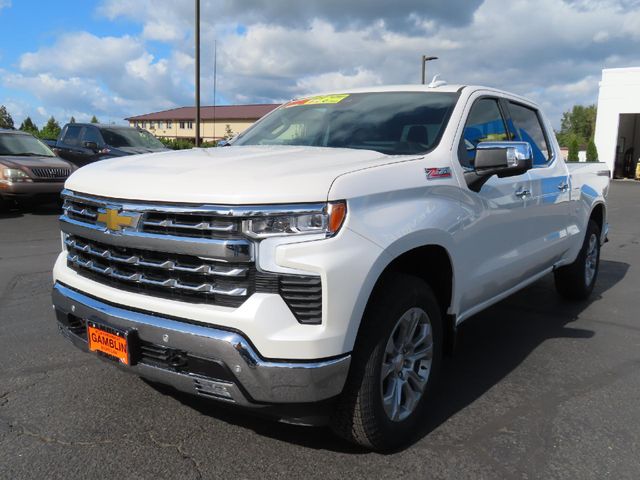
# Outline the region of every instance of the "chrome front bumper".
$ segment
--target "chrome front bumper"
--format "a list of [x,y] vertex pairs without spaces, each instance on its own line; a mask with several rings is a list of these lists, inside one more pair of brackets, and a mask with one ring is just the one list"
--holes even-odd
[[69,320],[74,319],[104,324],[118,329],[135,331],[139,340],[149,344],[185,352],[194,358],[217,365],[220,372],[226,372],[223,379],[194,373],[185,369],[152,365],[142,360],[130,366],[120,365],[126,370],[153,381],[172,386],[178,390],[206,397],[256,408],[277,404],[298,404],[320,402],[336,396],[342,391],[350,365],[350,355],[315,361],[266,360],[262,358],[241,333],[224,330],[142,312],[133,311],[105,303],[81,293],[58,282],[54,285],[52,297],[61,333],[79,348],[88,351],[86,339],[75,330],[69,327]]

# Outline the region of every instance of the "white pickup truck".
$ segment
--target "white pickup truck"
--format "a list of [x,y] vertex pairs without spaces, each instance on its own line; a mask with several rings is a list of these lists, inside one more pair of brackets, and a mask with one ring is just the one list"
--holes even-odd
[[[103,161],[79,169],[66,181],[61,225],[63,250],[54,267],[53,301],[60,331],[76,345],[143,377],[201,396],[275,415],[281,420],[306,424],[327,421],[339,435],[372,449],[385,450],[406,441],[420,424],[446,352],[451,349],[458,325],[469,317],[552,272],[560,295],[579,300],[588,297],[597,278],[600,247],[606,240],[609,173],[601,162],[565,165],[551,127],[534,103],[515,95],[485,87],[435,84],[349,90],[301,98],[281,106],[224,147],[152,154]],[[104,394],[118,386],[109,381]]]

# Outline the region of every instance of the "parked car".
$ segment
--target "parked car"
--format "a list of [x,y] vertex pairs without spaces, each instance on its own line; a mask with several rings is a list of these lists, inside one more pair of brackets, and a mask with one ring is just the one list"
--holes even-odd
[[110,158],[146,153],[165,151],[168,150],[159,140],[146,130],[123,126],[83,123],[72,123],[64,126],[56,143],[55,148],[58,155],[80,167],[93,162]]
[[48,147],[35,137],[28,133],[17,130],[8,130],[0,129],[0,209],[9,202],[21,202],[58,199],[65,181],[75,168],[72,164],[57,157]]
[[[78,170],[67,180],[62,220],[63,250],[54,267],[53,303],[61,332],[79,348],[96,353],[129,371],[186,392],[306,424],[327,421],[338,435],[368,448],[384,451],[410,439],[429,413],[425,399],[434,395],[444,353],[450,351],[459,325],[473,315],[552,272],[559,294],[569,299],[587,299],[598,276],[600,248],[607,238],[607,199],[610,173],[603,163],[565,164],[551,126],[536,104],[520,96],[486,87],[434,84],[358,89],[294,100],[263,118],[223,148],[199,149],[100,162]],[[126,389],[110,380],[103,382],[106,403],[112,390]]]

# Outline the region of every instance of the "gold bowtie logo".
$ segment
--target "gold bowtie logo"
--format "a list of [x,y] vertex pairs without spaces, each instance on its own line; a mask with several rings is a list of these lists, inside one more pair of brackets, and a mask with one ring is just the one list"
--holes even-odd
[[105,224],[107,229],[113,231],[118,231],[126,227],[130,227],[134,226],[134,222],[135,218],[132,216],[119,214],[117,209],[106,209],[105,213],[99,213],[97,219],[98,222]]

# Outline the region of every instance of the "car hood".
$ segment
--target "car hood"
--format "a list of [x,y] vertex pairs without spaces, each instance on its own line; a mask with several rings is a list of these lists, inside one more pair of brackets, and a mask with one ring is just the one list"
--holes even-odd
[[150,153],[167,151],[170,149],[162,148],[157,148],[135,147],[110,147],[111,153],[119,155],[130,155]]
[[19,168],[23,167],[30,168],[72,168],[68,162],[57,157],[37,156],[31,156],[27,157],[19,156],[0,156],[0,163],[12,168]]
[[325,201],[332,183],[336,177],[352,171],[407,159],[407,156],[388,156],[375,151],[316,147],[233,146],[216,148],[174,151],[131,157],[114,158],[88,165],[75,172],[66,182],[66,188],[78,192],[120,199],[173,202],[231,204],[253,204]]

